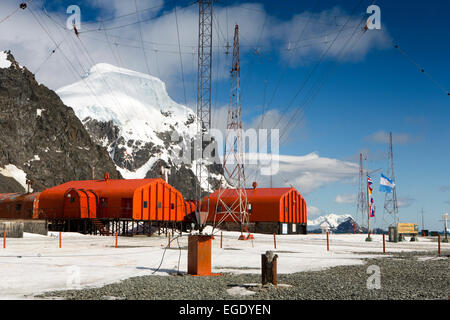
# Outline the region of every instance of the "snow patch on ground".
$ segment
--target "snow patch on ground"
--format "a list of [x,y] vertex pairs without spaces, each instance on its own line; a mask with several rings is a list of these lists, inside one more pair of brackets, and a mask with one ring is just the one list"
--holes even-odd
[[[26,173],[22,170],[11,164],[7,164],[4,168],[0,168],[0,173],[1,175],[15,179],[26,191],[28,187],[26,183],[27,179],[26,178]],[[30,191],[32,192],[33,191],[30,187]]]

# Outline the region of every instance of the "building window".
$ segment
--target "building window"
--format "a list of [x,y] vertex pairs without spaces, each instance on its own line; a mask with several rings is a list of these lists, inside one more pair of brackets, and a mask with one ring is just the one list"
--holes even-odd
[[20,204],[16,204],[16,211],[21,211],[21,209],[22,205]]
[[108,204],[107,203],[107,198],[101,198],[100,201],[100,207],[103,208],[107,208]]
[[173,203],[172,202],[171,206],[172,211],[175,207]]
[[252,213],[252,204],[250,203],[247,204],[247,209],[249,213]]
[[147,208],[148,206],[148,202],[146,201],[144,201],[144,208]]
[[222,212],[222,207],[223,206],[219,205],[217,210],[218,212]]
[[74,197],[70,197],[70,202],[73,203],[75,202],[75,198]]
[[161,209],[162,207],[162,203],[160,202],[158,202],[158,208]]

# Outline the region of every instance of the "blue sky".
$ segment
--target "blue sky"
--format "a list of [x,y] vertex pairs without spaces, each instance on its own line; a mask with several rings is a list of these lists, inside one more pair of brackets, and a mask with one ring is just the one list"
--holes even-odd
[[[277,185],[292,184],[304,194],[310,209],[310,216],[331,213],[356,215],[356,204],[336,201],[338,196],[351,198],[359,190],[351,165],[358,163],[359,152],[369,152],[369,169],[387,168],[387,144],[383,136],[392,131],[394,136],[395,169],[401,221],[419,223],[422,207],[425,213],[425,228],[435,230],[442,230],[442,213],[450,210],[450,171],[448,166],[450,155],[450,98],[392,45],[396,42],[407,55],[422,66],[440,85],[449,91],[450,51],[448,12],[450,8],[448,1],[375,1],[381,10],[381,30],[369,30],[359,38],[359,29],[339,60],[339,50],[362,20],[367,18],[366,9],[373,1],[366,0],[270,1],[227,1],[216,5],[217,22],[214,27],[215,45],[213,77],[213,107],[218,115],[223,114],[228,103],[229,87],[228,71],[232,56],[225,55],[225,45],[232,42],[234,24],[239,23],[241,30],[241,59],[244,121],[248,129],[256,124],[263,111],[267,112],[265,123],[268,128],[279,122],[281,133],[290,125],[280,150],[281,155],[300,157],[314,153],[319,157],[314,162],[302,163],[297,172],[285,171],[273,179]],[[139,9],[154,7],[151,11],[141,12],[142,25],[149,68],[145,65],[137,25],[106,31],[114,47],[111,51],[105,40],[105,32],[85,32],[102,26],[97,21],[112,18],[104,24],[109,27],[121,26],[136,20],[136,16],[117,18],[135,11],[134,1],[71,1],[38,1],[32,5],[36,13],[41,14],[43,6],[55,20],[64,26],[66,17],[65,10],[71,4],[80,5],[82,12],[82,34],[95,62],[118,63],[117,51],[121,56],[124,67],[143,72],[149,72],[165,81],[170,95],[177,101],[195,108],[196,80],[196,8],[187,1],[139,0]],[[55,45],[40,31],[39,41],[22,34],[12,37],[10,31],[0,27],[0,40],[13,51],[16,57],[31,70],[37,70]],[[57,53],[42,68],[37,75],[38,80],[55,89],[79,79],[68,71],[56,80],[54,74],[65,61]],[[349,28],[342,33],[291,105],[291,101],[347,19]],[[377,226],[382,226],[384,194],[378,192],[379,172],[373,176],[375,183],[375,202],[377,206]],[[173,7],[177,4],[185,80],[184,87],[182,82]],[[8,22],[12,26],[40,30],[29,15]],[[310,86],[320,83],[325,83],[311,101],[302,103],[308,95]],[[56,40],[61,34],[56,25],[41,15]],[[331,160],[344,173],[337,175],[326,169]],[[20,1],[7,1],[0,6],[6,12]],[[77,53],[65,42],[60,49],[68,55]],[[292,116],[299,110],[301,120]],[[87,61],[80,74],[90,67]],[[286,50],[295,46],[299,38],[298,49]]]

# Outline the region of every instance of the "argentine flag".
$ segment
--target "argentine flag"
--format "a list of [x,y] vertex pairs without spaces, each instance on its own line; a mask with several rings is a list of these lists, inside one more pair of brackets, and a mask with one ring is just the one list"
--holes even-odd
[[389,193],[393,192],[393,188],[395,187],[395,183],[393,181],[382,174],[381,173],[380,184],[380,192],[384,192]]

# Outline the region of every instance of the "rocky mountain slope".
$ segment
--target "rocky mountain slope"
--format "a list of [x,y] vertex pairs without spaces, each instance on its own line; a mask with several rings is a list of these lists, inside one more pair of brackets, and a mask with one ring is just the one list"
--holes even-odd
[[[94,141],[107,149],[117,168],[124,178],[152,178],[161,176],[161,167],[165,167],[169,171],[168,182],[180,191],[186,199],[195,199],[195,191],[198,180],[195,174],[196,169],[191,157],[181,158],[192,151],[192,141],[197,131],[196,115],[190,108],[176,103],[169,97],[164,83],[156,77],[103,63],[92,67],[86,76],[80,81],[57,90],[56,92],[66,104],[73,108],[75,113],[82,122]],[[201,185],[204,190],[212,191],[220,185],[223,173],[222,165],[211,162],[206,163],[211,174],[209,190],[207,185]]]
[[92,179],[93,171],[95,178],[102,178],[105,172],[109,172],[112,178],[121,178],[121,174],[117,170],[106,149],[93,141],[83,125],[72,109],[66,106],[55,92],[36,82],[34,75],[24,67],[20,66],[10,52],[0,52],[0,192],[16,192],[23,191],[27,187],[26,180],[31,180],[33,191],[40,191],[46,188],[72,180]]

